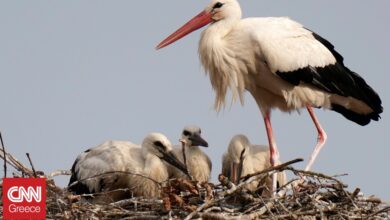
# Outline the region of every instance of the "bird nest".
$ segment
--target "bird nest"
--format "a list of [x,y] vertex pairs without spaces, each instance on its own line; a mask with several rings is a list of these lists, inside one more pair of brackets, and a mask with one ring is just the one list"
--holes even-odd
[[[375,197],[364,197],[358,188],[349,192],[346,185],[336,178],[319,173],[293,169],[291,165],[302,160],[297,159],[263,171],[241,178],[240,184],[235,184],[220,174],[218,184],[208,183],[198,183],[194,181],[181,179],[173,179],[160,184],[162,197],[158,199],[150,199],[134,197],[114,202],[92,202],[91,197],[104,196],[105,192],[99,194],[77,195],[70,194],[67,190],[56,185],[53,176],[69,174],[69,171],[58,171],[46,175],[35,170],[30,159],[30,168],[24,165],[11,155],[0,150],[0,157],[4,160],[5,176],[7,168],[6,164],[10,165],[15,168],[14,177],[31,177],[42,176],[47,178],[47,219],[192,219],[196,218],[209,219],[390,219],[390,206]],[[257,192],[249,192],[245,190],[245,185],[255,180],[261,182],[274,173],[282,171],[291,172],[295,178],[285,185],[280,187],[278,192],[271,196],[262,196],[268,189],[261,185]]]

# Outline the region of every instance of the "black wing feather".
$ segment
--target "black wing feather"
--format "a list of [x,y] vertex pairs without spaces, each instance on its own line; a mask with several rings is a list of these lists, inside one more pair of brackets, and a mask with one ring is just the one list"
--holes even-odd
[[340,113],[348,119],[353,121],[361,125],[365,125],[369,123],[371,119],[376,121],[380,118],[379,114],[383,112],[382,102],[378,94],[367,84],[363,78],[356,73],[350,70],[344,65],[342,56],[336,51],[331,43],[312,31],[314,38],[323,44],[332,54],[336,58],[336,63],[322,67],[316,67],[310,66],[293,71],[287,72],[282,72],[278,71],[276,74],[293,85],[299,85],[301,82],[313,85],[325,91],[347,97],[352,97],[362,101],[372,108],[373,112],[367,115],[361,115],[356,113],[351,110],[339,105],[332,105],[332,110]]

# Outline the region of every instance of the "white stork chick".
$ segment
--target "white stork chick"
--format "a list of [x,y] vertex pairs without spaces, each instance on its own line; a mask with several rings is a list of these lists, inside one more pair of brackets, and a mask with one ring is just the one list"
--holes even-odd
[[[96,147],[89,149],[78,156],[71,169],[72,173],[69,184],[69,190],[77,194],[86,194],[104,192],[108,192],[104,199],[106,201],[115,201],[133,196],[140,196],[148,198],[155,198],[160,196],[160,191],[158,183],[168,180],[168,172],[163,160],[186,172],[184,164],[181,163],[172,152],[172,146],[169,140],[163,134],[157,133],[150,133],[143,141],[141,146],[125,141],[108,141]],[[126,191],[119,189],[125,189]]]
[[[233,183],[238,184],[241,177],[258,172],[271,167],[270,158],[269,147],[265,145],[252,145],[249,140],[245,135],[240,134],[234,136],[231,140],[228,147],[227,152],[223,155],[222,162],[222,174],[228,177]],[[253,181],[245,187],[247,189],[253,192],[257,190],[263,184],[258,181]],[[279,172],[277,178],[277,182],[279,186],[286,184],[286,176],[285,172]],[[268,189],[272,189],[272,179],[268,178],[265,185]],[[270,193],[266,193],[266,195],[270,195]],[[265,192],[270,191],[268,190],[264,191]]]
[[[201,137],[201,129],[196,126],[186,126],[183,130],[181,136],[180,142],[182,143],[182,146],[174,146],[174,152],[177,158],[186,165],[188,172],[196,181],[201,182],[208,182],[210,178],[211,168],[212,170],[212,164],[210,159],[198,146],[208,147],[208,143]],[[187,178],[189,177],[175,167],[171,166],[168,166],[168,171],[171,178]],[[183,153],[184,149],[186,159],[184,161]]]
[[[314,114],[313,108],[326,108],[338,112],[348,119],[360,125],[366,125],[372,120],[378,121],[383,110],[380,97],[365,81],[361,76],[346,67],[341,56],[330,42],[305,27],[299,23],[286,17],[249,18],[241,19],[241,9],[237,0],[212,0],[210,4],[200,13],[159,44],[156,49],[163,48],[190,33],[206,25],[211,24],[202,32],[199,44],[199,52],[201,63],[209,75],[213,88],[216,92],[215,107],[218,111],[225,103],[225,97],[228,90],[232,91],[234,101],[238,96],[243,104],[244,90],[249,91],[257,103],[263,116],[270,147],[271,159],[271,164],[275,165],[279,155],[273,133],[270,118],[272,109],[277,108],[283,111],[288,112],[303,108],[307,109],[316,127],[318,134],[317,144],[305,169],[309,171],[320,150],[325,143],[327,137],[325,132]],[[274,189],[276,183],[274,177]]]

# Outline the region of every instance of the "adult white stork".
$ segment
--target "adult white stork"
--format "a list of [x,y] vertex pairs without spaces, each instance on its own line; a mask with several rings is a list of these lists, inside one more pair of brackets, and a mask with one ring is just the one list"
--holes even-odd
[[[236,184],[239,183],[240,178],[254,173],[259,172],[271,167],[270,160],[270,156],[269,147],[266,145],[252,145],[249,140],[244,134],[239,134],[234,136],[231,140],[227,149],[222,158],[222,174],[230,178],[230,180]],[[269,190],[272,189],[272,183],[271,178],[267,178],[265,182],[253,181],[245,187],[247,189],[251,191],[255,191],[261,186],[266,186],[268,190],[262,190],[264,196],[270,194]],[[280,187],[286,184],[287,180],[285,172],[279,172],[277,178],[277,182]]]
[[[326,140],[326,135],[315,115],[312,108],[327,108],[342,114],[346,118],[361,125],[366,125],[372,120],[378,120],[382,111],[381,100],[377,93],[356,73],[344,66],[343,58],[334,48],[332,44],[317,34],[305,28],[300,24],[286,17],[249,18],[241,19],[241,10],[239,4],[236,0],[212,0],[210,4],[199,14],[159,44],[156,48],[160,49],[183,37],[193,31],[211,23],[202,33],[199,45],[199,52],[201,63],[209,75],[213,88],[216,92],[215,109],[219,109],[224,105],[226,93],[229,88],[232,92],[234,101],[238,96],[243,103],[243,95],[245,90],[249,91],[257,102],[264,119],[270,147],[271,159],[271,164],[278,160],[278,153],[272,130],[270,119],[271,109],[276,108],[288,112],[306,107],[318,131],[318,137],[317,144],[306,167],[306,171],[310,169],[316,157]],[[274,177],[274,186],[277,181]]]
[[[71,169],[72,173],[68,187],[69,191],[79,194],[86,194],[104,192],[102,197],[98,198],[104,201],[116,201],[121,199],[130,197],[131,195],[152,198],[160,196],[159,183],[168,180],[168,175],[167,168],[163,160],[171,164],[179,169],[183,172],[187,173],[184,164],[181,163],[172,152],[172,146],[169,140],[163,134],[157,133],[150,133],[143,141],[142,146],[137,145],[127,141],[108,141],[93,148],[89,149],[78,156]],[[126,191],[119,189],[125,189]]]
[[[209,182],[212,167],[212,163],[210,159],[198,146],[208,147],[208,143],[202,138],[201,133],[201,129],[197,126],[186,126],[183,130],[181,136],[180,142],[182,143],[182,146],[174,146],[173,151],[176,157],[182,162],[186,165],[189,175],[193,177],[196,181],[203,182]],[[168,165],[168,172],[170,177],[179,178],[187,178],[188,176],[174,166]],[[184,149],[184,155],[182,154]],[[185,154],[185,160],[183,159]]]

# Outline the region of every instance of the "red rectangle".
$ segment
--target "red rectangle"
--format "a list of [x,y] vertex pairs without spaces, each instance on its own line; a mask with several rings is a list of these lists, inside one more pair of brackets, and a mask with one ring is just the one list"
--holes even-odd
[[46,178],[3,178],[3,219],[46,219]]

